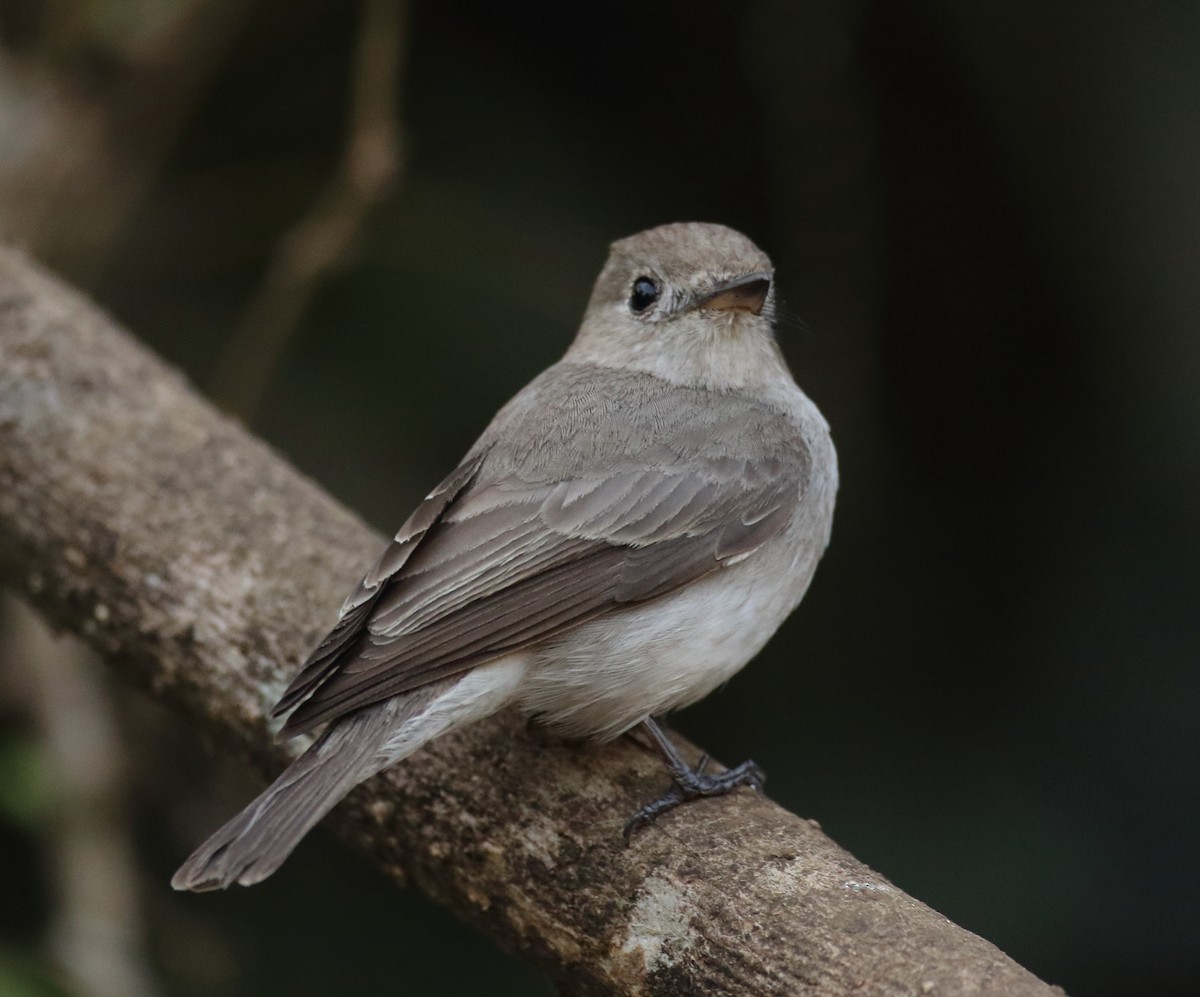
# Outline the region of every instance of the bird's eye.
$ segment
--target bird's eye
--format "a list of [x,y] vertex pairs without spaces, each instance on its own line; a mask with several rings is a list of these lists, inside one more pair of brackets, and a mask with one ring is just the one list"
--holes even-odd
[[659,283],[651,277],[645,276],[639,276],[633,283],[629,304],[631,311],[635,314],[640,314],[644,312],[657,302],[661,293],[661,289]]

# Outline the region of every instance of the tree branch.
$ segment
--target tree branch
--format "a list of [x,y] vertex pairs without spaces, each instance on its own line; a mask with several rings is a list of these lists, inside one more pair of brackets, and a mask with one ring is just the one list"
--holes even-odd
[[[356,791],[328,819],[391,876],[409,879],[506,946],[535,960],[570,994],[962,994],[1047,995],[1056,993],[982,939],[954,925],[856,861],[808,822],[749,792],[683,807],[624,847],[620,830],[628,814],[663,787],[662,767],[650,752],[627,739],[599,749],[547,742],[514,717],[502,717],[443,739]],[[340,600],[384,541],[264,445],[194,394],[185,381],[92,306],[20,255],[0,247],[0,574],[57,624],[80,634],[125,675],[266,772],[278,771],[295,750],[273,740],[264,717],[292,668],[331,622]]]
[[329,273],[342,264],[361,236],[369,211],[395,188],[403,163],[398,110],[398,87],[407,33],[407,3],[403,0],[363,0],[349,109],[350,130],[340,167],[311,209],[280,241],[263,281],[218,360],[212,387],[214,396],[228,409],[251,423],[270,378],[310,302]]

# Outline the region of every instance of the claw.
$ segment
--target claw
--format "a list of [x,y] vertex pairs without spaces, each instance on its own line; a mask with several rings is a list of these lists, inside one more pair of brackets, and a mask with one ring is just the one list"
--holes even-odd
[[750,760],[719,774],[707,775],[704,770],[710,759],[706,753],[693,769],[683,759],[657,723],[649,718],[642,722],[655,742],[672,776],[672,784],[663,796],[641,807],[627,823],[624,829],[624,837],[627,844],[636,831],[652,823],[662,814],[684,803],[704,797],[724,795],[741,786],[747,786],[761,792],[765,781],[765,775],[760,767]]

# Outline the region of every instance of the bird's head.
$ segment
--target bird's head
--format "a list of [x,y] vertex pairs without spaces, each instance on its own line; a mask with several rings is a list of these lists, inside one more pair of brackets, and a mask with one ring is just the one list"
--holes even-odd
[[651,229],[613,243],[607,261],[596,282],[579,332],[565,359],[642,370],[674,381],[717,388],[749,386],[768,376],[776,376],[783,363],[773,337],[774,273],[770,259],[744,235],[724,226],[707,223],[675,223]]

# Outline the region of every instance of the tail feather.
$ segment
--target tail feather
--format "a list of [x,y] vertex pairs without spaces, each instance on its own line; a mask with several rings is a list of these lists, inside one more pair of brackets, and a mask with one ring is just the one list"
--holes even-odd
[[275,780],[272,785],[201,845],[172,877],[172,886],[179,890],[203,891],[226,888],[232,884],[251,885],[268,877],[280,866],[300,841],[354,786],[412,753],[430,740],[459,725],[491,714],[511,700],[523,676],[528,661],[521,655],[491,662],[463,674],[435,681],[411,692],[364,708],[330,723],[315,743]]
[[[425,724],[420,723],[457,680],[446,680],[367,708],[328,726],[318,739],[261,794],[197,848],[171,879],[175,890],[205,891],[257,883],[274,873],[304,837],[354,786],[399,760],[445,729],[446,723]],[[397,739],[398,732],[411,730],[410,737]]]
[[356,717],[325,734],[294,762],[270,787],[210,837],[188,859],[171,879],[176,890],[203,891],[226,888],[232,884],[251,885],[273,874],[312,827],[357,784],[383,767],[372,763],[380,738],[335,737],[350,733],[345,727],[365,725]]

